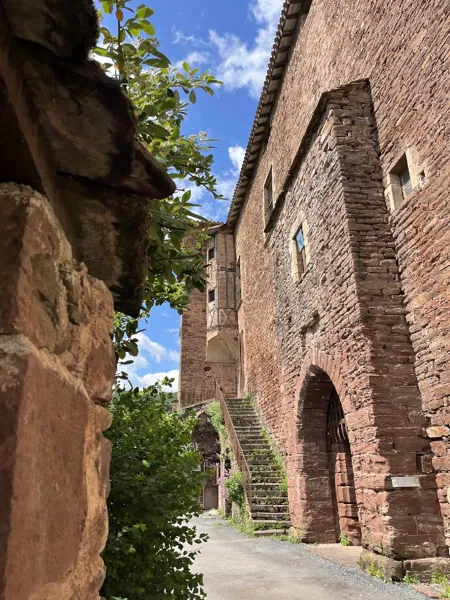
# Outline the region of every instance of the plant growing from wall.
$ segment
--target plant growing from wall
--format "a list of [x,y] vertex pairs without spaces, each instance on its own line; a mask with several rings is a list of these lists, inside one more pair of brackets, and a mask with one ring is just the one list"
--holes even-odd
[[221,443],[223,443],[227,437],[227,432],[222,411],[219,401],[215,401],[210,403],[205,407],[205,411],[209,418],[211,424],[217,432],[219,436]]
[[242,473],[237,471],[231,473],[225,483],[225,487],[227,491],[227,496],[230,502],[235,503],[240,508],[244,507],[245,503],[245,496],[243,480]]
[[112,441],[111,490],[109,501],[109,538],[103,555],[107,568],[107,576],[101,593],[107,600],[120,599],[135,600],[150,599],[198,600],[205,597],[202,588],[202,576],[190,572],[196,550],[182,545],[199,543],[205,540],[205,534],[198,535],[194,527],[188,526],[187,521],[198,512],[198,499],[202,489],[203,473],[195,470],[200,462],[200,454],[192,447],[191,436],[195,421],[168,410],[168,398],[158,384],[144,390],[116,391],[111,405],[113,424],[106,436]]

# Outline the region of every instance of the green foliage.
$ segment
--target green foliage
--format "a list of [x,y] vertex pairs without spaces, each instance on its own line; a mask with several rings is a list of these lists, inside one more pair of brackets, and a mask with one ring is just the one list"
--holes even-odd
[[402,581],[406,584],[417,584],[419,583],[419,579],[417,576],[408,574],[406,575],[405,575]]
[[349,538],[345,533],[341,532],[339,539],[339,543],[343,546],[351,546],[352,544],[351,540]]
[[445,585],[449,583],[448,576],[442,573],[436,572],[431,574],[431,582],[435,584],[441,585]]
[[283,534],[276,537],[281,541],[287,541],[294,544],[301,544],[302,540],[300,536],[296,535],[287,535]]
[[448,584],[446,584],[444,585],[439,597],[442,599],[446,599],[450,598],[450,585]]
[[[151,18],[154,11],[146,5],[133,6],[131,0],[105,0],[100,3],[99,16],[114,15],[116,22],[111,30],[102,24],[100,44],[93,53],[105,61],[102,65],[120,84],[132,103],[136,115],[138,139],[157,159],[180,184],[177,194],[167,199],[153,200],[149,204],[148,274],[145,286],[143,314],[139,318],[145,318],[153,306],[167,302],[180,313],[186,308],[190,292],[194,289],[205,290],[205,262],[202,249],[206,239],[207,222],[193,212],[190,187],[201,187],[217,199],[223,198],[217,191],[217,182],[212,171],[213,160],[211,141],[204,131],[189,136],[182,133],[183,123],[187,116],[189,106],[196,102],[198,91],[214,95],[214,86],[221,84],[207,71],[202,73],[185,63],[182,69],[174,67],[167,56],[161,53]],[[122,360],[134,352],[134,343],[128,333],[115,343],[119,346],[118,356]],[[122,315],[121,331],[136,324]]]
[[108,600],[119,598],[130,600],[156,600],[170,598],[174,600],[198,600],[205,597],[202,588],[202,576],[189,572],[197,551],[183,544],[197,544],[206,539],[204,535],[197,535],[195,528],[187,526],[187,521],[198,512],[198,499],[202,486],[203,474],[196,470],[200,461],[200,454],[192,448],[191,435],[196,420],[182,417],[177,413],[168,411],[170,400],[158,385],[142,392],[117,390],[111,405],[113,424],[107,435],[112,442],[111,491],[109,498],[109,535],[104,557],[108,574],[101,593]]
[[372,563],[371,563],[367,565],[366,565],[365,569],[366,573],[379,579],[386,581],[385,578],[383,571],[379,569]]
[[236,504],[241,508],[245,505],[245,497],[243,481],[242,473],[237,471],[232,473],[231,473],[225,483],[225,487],[227,491],[227,497],[229,501]]
[[209,418],[210,422],[219,435],[219,436],[223,441],[227,436],[227,432],[224,421],[222,410],[219,401],[215,401],[210,403],[205,407],[205,411]]

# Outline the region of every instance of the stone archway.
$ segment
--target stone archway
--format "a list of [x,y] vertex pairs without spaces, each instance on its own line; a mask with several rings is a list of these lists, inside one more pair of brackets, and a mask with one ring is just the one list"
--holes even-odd
[[[292,434],[295,447],[295,485],[290,488],[290,499],[295,507],[293,523],[306,541],[332,543],[337,542],[341,534],[345,534],[355,544],[360,544],[361,536],[356,499],[351,450],[345,415],[351,408],[349,398],[346,394],[344,386],[330,357],[324,353],[312,351],[306,358],[304,367],[298,381],[297,392],[298,406]],[[293,473],[291,468],[291,483]]]

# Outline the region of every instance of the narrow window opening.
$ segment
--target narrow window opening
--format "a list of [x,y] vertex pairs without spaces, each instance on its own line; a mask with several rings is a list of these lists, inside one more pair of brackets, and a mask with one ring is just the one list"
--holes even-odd
[[408,166],[406,166],[405,170],[400,174],[400,178],[402,187],[403,197],[406,198],[412,191],[413,190],[412,185],[411,178]]
[[241,277],[240,262],[240,258],[237,262],[236,267],[236,306],[238,307],[240,304],[242,298],[241,293]]
[[294,238],[295,239],[297,255],[298,275],[304,273],[306,269],[306,258],[305,239],[302,226],[300,226]]
[[268,176],[265,183],[264,190],[265,215],[266,223],[269,218],[273,210],[273,187],[272,168],[271,168]]
[[208,250],[208,261],[210,261],[214,259],[215,253],[214,247],[213,247]]
[[210,302],[214,302],[215,298],[215,290],[213,289],[208,291],[208,301]]

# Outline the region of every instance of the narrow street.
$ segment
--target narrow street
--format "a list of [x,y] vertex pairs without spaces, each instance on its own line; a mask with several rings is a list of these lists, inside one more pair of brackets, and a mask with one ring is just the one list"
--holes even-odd
[[193,521],[199,532],[209,533],[210,540],[202,546],[202,551],[195,562],[195,569],[204,574],[207,600],[358,600],[423,600],[427,598],[403,584],[389,584],[364,574],[358,567],[343,567],[314,554],[304,545],[299,545],[268,538],[252,538],[242,534],[219,517],[213,517],[206,513]]

